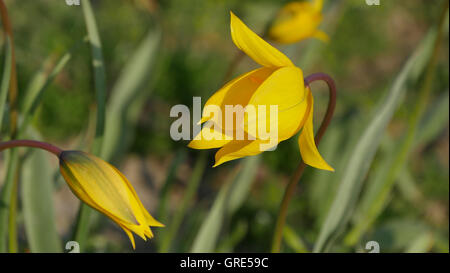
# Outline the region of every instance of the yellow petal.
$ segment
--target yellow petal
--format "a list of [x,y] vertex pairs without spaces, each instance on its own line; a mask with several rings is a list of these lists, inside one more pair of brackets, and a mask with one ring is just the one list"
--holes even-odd
[[316,10],[318,12],[320,12],[322,10],[323,4],[323,0],[313,0],[312,5],[315,11]]
[[[65,180],[68,184],[69,187],[72,191],[80,200],[84,202],[91,207],[99,211],[112,219],[116,222],[118,223],[122,223],[124,221],[104,209],[95,202],[84,190],[77,181],[77,179],[76,178],[68,168],[62,164],[60,169],[61,173]],[[126,222],[124,223],[133,224],[130,222]]]
[[306,122],[300,135],[298,141],[301,155],[304,162],[309,165],[316,168],[331,171],[335,170],[323,159],[318,150],[316,146],[314,138],[313,125],[313,98],[311,92],[308,92],[307,96],[308,102],[311,107],[310,112],[307,118]]
[[127,178],[117,169],[113,166],[111,164],[111,167],[115,169],[115,170],[122,178],[128,187],[133,196],[134,199],[136,200],[140,207],[141,211],[146,219],[148,227],[149,226],[159,227],[163,227],[166,226],[153,218],[145,208],[139,198],[136,192]]
[[125,232],[129,238],[132,245],[133,249],[135,249],[135,242],[133,234],[129,231],[126,227],[119,224],[119,225]]
[[86,194],[104,209],[119,218],[129,223],[137,224],[137,220],[131,209],[131,202],[134,200],[129,200],[128,195],[128,191],[124,184],[122,179],[107,163],[92,156],[79,152],[71,152],[67,153],[63,153],[62,157],[67,166],[75,178],[76,184],[86,192]]
[[230,11],[231,17],[231,33],[233,41],[237,47],[244,52],[256,62],[263,66],[268,67],[274,67],[293,66],[293,65],[289,58],[278,50],[265,41],[250,29],[236,16]]
[[[200,136],[204,136],[208,129],[204,129],[200,134],[198,134],[190,144],[191,148],[202,149],[215,148],[220,147],[227,143],[230,139],[234,137],[238,121],[234,118],[232,119],[233,123],[232,128],[226,128],[226,107],[240,107],[244,109],[253,94],[265,79],[271,75],[275,69],[271,68],[259,68],[242,75],[233,80],[217,91],[206,103],[203,110],[203,117],[201,122],[209,121],[213,122],[209,127],[214,126],[214,130],[219,132],[215,139],[219,141],[206,141],[198,142]],[[220,139],[221,133],[229,137],[227,141],[220,141]],[[214,110],[215,106],[222,115],[218,115]],[[242,109],[242,111],[242,117],[244,114]]]
[[205,104],[203,111],[202,123],[209,120],[214,120],[217,124],[218,120],[214,117],[209,117],[206,111],[207,107],[212,105],[219,106],[222,112],[222,121],[224,121],[225,115],[225,105],[240,105],[245,106],[248,102],[253,94],[263,81],[273,73],[274,69],[268,68],[260,68],[251,71],[240,76],[234,79],[228,83],[216,92],[209,98]]
[[[265,106],[267,113],[257,111],[256,119],[246,116],[246,128],[251,128],[260,126],[265,124],[266,131],[268,131],[271,123],[276,122],[276,120],[270,118],[270,106],[278,106],[278,137],[280,142],[287,139],[297,133],[302,124],[308,105],[305,96],[304,80],[302,70],[297,67],[283,67],[272,73],[260,86],[253,95],[249,102],[247,107],[253,107],[257,109],[260,106]],[[261,138],[257,132],[256,137]]]
[[215,165],[212,167],[216,167],[226,162],[237,159],[247,156],[251,156],[259,154],[271,148],[269,148],[262,150],[261,148],[261,144],[267,144],[269,141],[255,140],[242,140],[238,141],[232,141],[223,147],[216,153],[215,158]]
[[323,42],[328,43],[330,39],[328,35],[325,32],[318,30],[313,34],[313,38],[314,37],[322,41]]
[[129,232],[132,231],[145,240],[147,235],[152,235],[149,225],[156,226],[163,225],[153,219],[143,206],[135,191],[127,179],[113,166],[97,157],[78,151],[64,151],[60,156],[60,169],[62,174],[72,191],[85,203],[109,217],[125,230],[134,246],[134,239],[131,239]]
[[[229,142],[230,140],[226,138],[225,134],[223,134],[221,129],[217,127],[216,131],[215,128],[211,128],[209,125],[214,123],[212,121],[208,121],[202,128],[202,129],[199,133],[187,146],[193,149],[206,149],[219,148],[223,146]],[[211,140],[205,137],[207,134],[211,136]],[[221,130],[220,132],[217,130]]]

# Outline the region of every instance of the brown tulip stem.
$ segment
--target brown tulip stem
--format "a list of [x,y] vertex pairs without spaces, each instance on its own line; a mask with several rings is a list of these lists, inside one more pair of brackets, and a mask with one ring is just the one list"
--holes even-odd
[[48,151],[49,152],[59,157],[62,152],[63,151],[59,148],[48,143],[38,141],[30,140],[10,140],[12,141],[0,142],[0,152],[6,149],[18,147],[28,147],[37,148]]
[[[280,252],[283,230],[285,225],[287,212],[290,201],[295,192],[296,187],[306,167],[305,163],[301,161],[289,182],[286,188],[280,207],[276,223],[271,252],[276,253]],[[331,121],[336,105],[336,87],[334,81],[329,75],[322,73],[316,73],[308,76],[304,79],[306,87],[309,87],[312,82],[321,80],[326,82],[329,88],[329,101],[327,111],[320,127],[316,134],[315,139],[316,146],[318,146],[325,132]]]

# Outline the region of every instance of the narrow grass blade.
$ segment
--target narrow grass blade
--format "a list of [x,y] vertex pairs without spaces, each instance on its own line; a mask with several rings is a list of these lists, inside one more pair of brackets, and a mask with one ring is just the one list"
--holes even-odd
[[236,176],[232,176],[233,179],[227,182],[221,189],[214,203],[207,216],[203,222],[191,248],[191,252],[212,252],[215,250],[218,238],[226,218],[230,216],[243,204],[249,193],[251,186],[255,179],[257,169],[259,161],[259,156],[254,156],[243,160],[242,168]]
[[356,226],[347,242],[351,243],[356,241],[361,233],[365,231],[375,220],[381,213],[387,205],[388,198],[393,187],[397,177],[405,167],[410,153],[414,146],[419,124],[423,114],[425,112],[431,92],[435,66],[438,58],[439,47],[443,36],[445,18],[447,17],[448,1],[442,12],[439,23],[439,27],[436,38],[432,39],[433,51],[430,60],[426,62],[427,68],[424,79],[421,82],[421,87],[417,96],[416,101],[409,116],[408,125],[405,134],[395,147],[390,150],[394,152],[391,152],[383,164],[383,168],[374,176],[376,180],[372,184],[367,198],[364,198],[365,204],[361,219]]
[[308,249],[306,245],[299,235],[295,233],[295,232],[290,226],[286,225],[283,234],[284,242],[297,253],[309,253]]
[[428,225],[423,222],[408,218],[401,218],[399,219],[391,220],[378,227],[374,232],[370,234],[370,240],[374,241],[379,242],[380,246],[380,252],[385,254],[388,250],[395,253],[401,252],[408,251],[418,238],[418,234],[424,235],[425,234],[429,234],[433,231]]
[[198,158],[196,162],[191,176],[188,182],[186,191],[184,193],[183,198],[179,207],[175,211],[175,213],[171,221],[167,223],[167,227],[165,231],[161,233],[161,237],[160,252],[164,253],[170,251],[171,244],[175,238],[181,224],[185,216],[187,210],[191,205],[194,197],[197,191],[201,181],[206,165],[206,153],[202,153]]
[[243,220],[240,220],[230,232],[227,232],[225,239],[220,242],[217,247],[217,252],[224,253],[231,253],[237,244],[239,244],[246,236],[249,229],[249,225],[247,221]]
[[34,77],[27,89],[21,111],[22,112],[23,120],[19,128],[19,137],[23,135],[29,124],[35,112],[41,101],[41,99],[47,87],[51,84],[53,80],[62,70],[71,58],[71,51],[62,56],[58,62],[48,74],[43,67]]
[[434,35],[429,35],[421,44],[417,51],[410,57],[395,80],[388,94],[377,108],[372,119],[358,141],[348,162],[332,205],[328,213],[320,232],[319,237],[314,247],[314,252],[322,252],[330,247],[333,240],[344,225],[349,219],[350,213],[353,209],[366,175],[370,167],[381,140],[386,128],[399,104],[405,94],[406,84],[409,78],[409,74],[414,67],[419,63],[418,61],[429,56],[436,36]]
[[[66,54],[48,75],[42,70],[39,72],[32,82],[25,98],[24,109],[22,109],[23,117],[23,121],[19,128],[17,135],[18,138],[22,138],[24,133],[32,118],[36,109],[40,103],[42,95],[47,87],[70,59],[70,54]],[[17,252],[18,247],[17,236],[16,231],[17,233],[16,221],[18,193],[19,184],[18,180],[15,180],[12,189],[10,212],[9,213],[9,246],[10,252]]]
[[22,206],[25,225],[25,231],[31,252],[62,252],[61,242],[56,229],[55,214],[52,197],[53,191],[53,171],[49,163],[50,158],[47,152],[33,149],[35,150],[30,150],[30,154],[23,163],[21,182],[21,186]]
[[424,233],[426,234],[422,234],[412,241],[411,245],[407,248],[405,252],[410,253],[426,253],[430,251],[433,246],[434,242],[434,237],[432,233]]
[[126,149],[129,135],[128,133],[136,120],[130,120],[130,107],[136,99],[145,100],[146,98],[139,95],[139,93],[144,93],[148,96],[151,92],[148,88],[143,91],[142,87],[146,80],[148,80],[156,55],[160,40],[160,32],[156,30],[152,30],[147,35],[129,61],[126,65],[117,82],[112,90],[107,109],[107,114],[105,132],[102,151],[102,159],[109,160],[116,158]]
[[175,153],[175,157],[167,173],[165,181],[160,192],[160,200],[158,206],[157,218],[162,222],[165,222],[167,218],[167,208],[170,196],[170,191],[174,183],[177,170],[181,163],[185,161],[186,153],[182,150]]
[[91,49],[93,73],[94,73],[94,79],[96,98],[97,113],[96,128],[96,132],[92,152],[96,155],[101,155],[102,142],[104,135],[105,120],[106,110],[105,111],[106,103],[106,75],[101,42],[93,10],[89,0],[82,0],[81,4],[83,12],[87,30],[89,42]]
[[417,133],[414,146],[423,145],[433,140],[448,126],[449,118],[449,91],[447,90],[432,103],[428,111],[424,116],[421,121],[419,125],[419,129]]
[[2,129],[3,121],[5,110],[6,101],[8,94],[8,89],[10,80],[11,72],[11,61],[12,63],[11,45],[8,36],[6,36],[4,51],[4,55],[5,57],[4,61],[2,77],[0,87],[0,138],[2,138],[1,129]]
[[[355,245],[364,232],[366,232],[378,215],[386,208],[387,196],[391,190],[395,179],[388,179],[388,175],[392,173],[398,156],[403,147],[396,145],[389,139],[385,142],[384,155],[382,163],[371,176],[368,182],[369,187],[362,197],[360,203],[358,211],[355,213],[360,216],[355,219],[353,227],[344,240],[346,244],[350,246]],[[422,121],[414,144],[410,148],[416,147],[423,144],[437,136],[447,125],[448,119],[448,91],[436,102]],[[411,178],[408,170],[404,166],[402,170],[394,177],[398,177],[399,189],[404,193],[407,198],[416,203],[421,199],[421,195]]]
[[8,158],[5,161],[6,170],[6,174],[3,186],[0,193],[0,253],[7,252],[7,235],[9,210],[11,203],[11,194],[13,190],[14,179],[16,179],[17,169],[19,165],[18,157],[18,153],[17,149],[12,149],[8,151],[2,153],[4,154],[8,154]]

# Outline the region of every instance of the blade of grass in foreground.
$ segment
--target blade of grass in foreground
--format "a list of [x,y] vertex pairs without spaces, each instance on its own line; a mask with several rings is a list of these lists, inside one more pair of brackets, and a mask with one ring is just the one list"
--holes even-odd
[[214,202],[214,203],[207,216],[203,222],[196,236],[190,252],[211,252],[215,251],[218,238],[226,218],[230,216],[243,204],[249,193],[251,186],[255,179],[257,169],[259,161],[259,156],[244,158],[240,169],[238,171],[237,175],[232,175],[230,180],[222,186],[220,191]]
[[283,236],[283,238],[286,244],[290,247],[297,253],[307,253],[309,252],[307,247],[303,240],[302,240],[298,234],[296,234],[294,230],[288,225],[286,225],[284,229]]
[[18,156],[17,149],[10,149],[12,150],[1,152],[7,156],[4,162],[7,170],[3,186],[0,193],[0,253],[6,252],[7,248],[7,236],[9,208],[11,204],[11,194],[13,190],[14,179],[17,177],[18,160]]
[[[380,191],[386,178],[386,175],[392,166],[392,161],[396,153],[388,153],[388,151],[394,151],[396,147],[391,139],[387,138],[382,147],[385,155],[381,161],[384,162],[376,171],[368,182],[369,186],[361,200],[356,213],[355,212],[354,226],[344,240],[348,246],[354,245],[363,232],[365,224],[370,222],[370,218],[368,213],[370,206],[374,204],[373,200]],[[449,94],[448,90],[436,99],[422,119],[419,126],[413,147],[421,147],[434,140],[448,127],[449,113]],[[423,208],[424,198],[415,180],[408,167],[405,165],[398,175],[396,185],[401,196],[412,203],[415,208],[419,209]]]
[[[6,234],[9,228],[9,252],[17,252],[16,224],[15,220],[16,204],[16,192],[18,181],[18,159],[17,150],[14,149],[9,152],[9,159],[5,161],[7,167],[6,176],[0,195],[0,252],[6,252]],[[17,102],[18,92],[16,68],[13,33],[6,6],[2,0],[0,0],[0,16],[5,36],[8,37],[11,58],[10,75],[8,95],[9,115],[9,132],[10,138],[14,139],[16,137],[17,129],[17,118],[18,114],[17,109]]]
[[22,137],[30,122],[36,110],[40,104],[42,96],[44,92],[48,86],[53,80],[62,70],[71,58],[71,52],[64,54],[58,62],[52,69],[48,75],[43,67],[34,77],[27,89],[26,96],[24,99],[23,107],[22,109],[23,119],[22,123],[19,128],[19,137]]
[[[352,246],[356,244],[360,238],[368,229],[385,207],[386,207],[389,193],[392,189],[394,180],[389,181],[386,176],[391,173],[401,147],[397,146],[392,140],[385,144],[385,153],[389,152],[383,159],[381,164],[370,178],[368,182],[369,186],[362,197],[355,214],[354,225],[350,232],[346,236],[344,240],[347,245]],[[448,92],[440,97],[423,120],[419,128],[415,143],[412,147],[423,145],[438,135],[444,128],[448,126]],[[414,202],[416,206],[420,206],[417,202],[421,200],[422,196],[414,183],[407,167],[403,166],[401,170],[397,173],[398,178],[396,182],[399,187],[400,193],[404,193],[405,197]]]
[[183,198],[180,205],[175,211],[175,213],[170,222],[166,224],[167,228],[161,233],[161,243],[158,251],[164,253],[170,251],[171,244],[175,238],[187,210],[191,205],[191,204],[200,184],[206,165],[207,153],[201,153],[197,159],[191,176],[188,181],[187,188],[183,195]]
[[[96,97],[97,114],[96,125],[96,131],[92,151],[94,155],[100,156],[101,154],[102,143],[104,134],[105,120],[106,80],[104,63],[101,43],[92,7],[89,0],[82,0],[81,5],[83,10],[84,18],[86,25],[89,41],[91,47],[92,61],[92,65],[94,73],[94,78]],[[79,211],[75,231],[74,238],[79,244],[82,251],[86,246],[86,242],[89,230],[89,223],[91,214],[94,212],[90,207],[83,203],[81,203]]]
[[[390,193],[398,176],[408,161],[408,156],[414,146],[418,127],[423,114],[426,109],[432,89],[432,85],[435,68],[438,58],[439,47],[443,36],[445,16],[446,18],[447,8],[443,8],[443,13],[440,18],[439,29],[437,35],[432,35],[433,53],[428,64],[426,74],[416,102],[409,117],[407,131],[388,157],[380,171],[375,175],[376,179],[371,188],[370,195],[365,199],[366,209],[362,213],[361,221],[359,221],[347,240],[347,243],[353,244],[358,240],[362,233],[366,231],[369,227],[381,213],[385,207]],[[448,8],[448,0],[446,4]]]
[[374,113],[374,116],[358,141],[348,162],[337,192],[331,207],[328,212],[327,216],[320,232],[319,237],[314,247],[314,252],[320,252],[328,250],[338,233],[349,219],[349,212],[353,211],[356,200],[358,196],[366,175],[372,163],[375,154],[379,146],[381,138],[385,132],[387,126],[405,93],[406,85],[410,73],[416,66],[421,58],[429,56],[431,51],[430,42],[434,42],[428,36],[420,45],[417,51],[408,60],[395,80],[388,94],[381,102]]
[[433,245],[435,240],[433,234],[431,233],[426,233],[421,235],[411,243],[411,245],[407,248],[405,252],[408,253],[427,253],[431,249]]
[[4,61],[2,78],[0,88],[0,138],[3,138],[1,131],[3,123],[2,123],[4,115],[5,110],[5,106],[8,93],[9,81],[10,83],[11,67],[12,58],[11,51],[11,47],[8,36],[7,38],[6,36],[4,51],[4,55],[5,57]]
[[53,173],[52,168],[49,163],[49,158],[47,153],[43,151],[30,149],[30,153],[23,164],[23,175],[21,179],[21,184],[22,206],[25,225],[25,230],[28,242],[31,252],[62,252],[61,241],[57,233],[55,220],[52,193],[53,195]]
[[[152,73],[151,72],[156,55],[160,40],[160,32],[157,30],[151,30],[139,45],[136,51],[132,56],[126,65],[117,82],[112,90],[107,109],[107,114],[105,131],[102,150],[102,158],[108,161],[118,158],[126,148],[126,144],[132,127],[135,120],[129,120],[130,116],[130,107],[136,99],[145,100],[150,93],[151,89],[147,88],[142,90],[142,86]],[[146,97],[142,97],[141,93],[145,93]]]
[[[22,112],[23,114],[23,120],[20,126],[17,134],[18,138],[22,138],[33,116],[35,111],[40,103],[42,95],[47,87],[70,59],[70,53],[66,53],[52,70],[48,76],[43,70],[39,71],[31,83],[25,97],[25,106]],[[18,183],[15,183],[12,190],[11,205],[9,220],[10,237],[9,242],[9,247],[11,252],[16,252],[18,247],[17,245],[16,224],[18,185]],[[46,219],[47,212],[41,210],[32,213],[37,217],[42,219]],[[51,200],[52,192],[40,192],[48,194],[46,196],[42,195],[38,197],[47,200]],[[42,226],[46,226],[50,230],[52,224],[51,221],[47,223],[42,222]],[[31,206],[29,207],[39,208],[40,203],[35,206]],[[48,181],[51,181],[51,176],[47,176]],[[30,200],[36,200],[36,198],[31,197]],[[50,204],[51,208],[54,204]],[[49,215],[53,218],[52,214]],[[37,248],[39,247],[35,246],[33,247]]]
[[175,157],[172,162],[167,173],[165,181],[160,192],[160,198],[158,206],[157,215],[157,219],[164,223],[167,218],[168,209],[167,209],[170,197],[170,191],[174,183],[176,174],[179,167],[184,161],[186,157],[186,153],[183,149],[175,153]]
[[434,236],[438,236],[436,231],[425,222],[417,219],[412,219],[409,217],[401,218],[403,217],[395,217],[394,219],[388,220],[381,225],[376,226],[373,233],[371,233],[370,240],[380,242],[380,252],[385,252],[388,250],[395,252],[403,252],[408,250],[412,245],[416,244],[416,240],[420,237],[419,235],[434,233]]

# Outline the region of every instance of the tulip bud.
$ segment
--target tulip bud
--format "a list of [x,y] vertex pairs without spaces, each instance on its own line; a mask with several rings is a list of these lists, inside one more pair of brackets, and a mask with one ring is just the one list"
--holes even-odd
[[112,165],[95,156],[79,151],[63,151],[59,156],[61,173],[75,195],[81,200],[93,208],[104,214],[119,225],[128,235],[133,246],[135,248],[134,238],[131,232],[135,233],[143,239],[154,237],[149,226],[163,227],[164,225],[155,220],[147,211],[144,207],[132,186],[124,175]]

